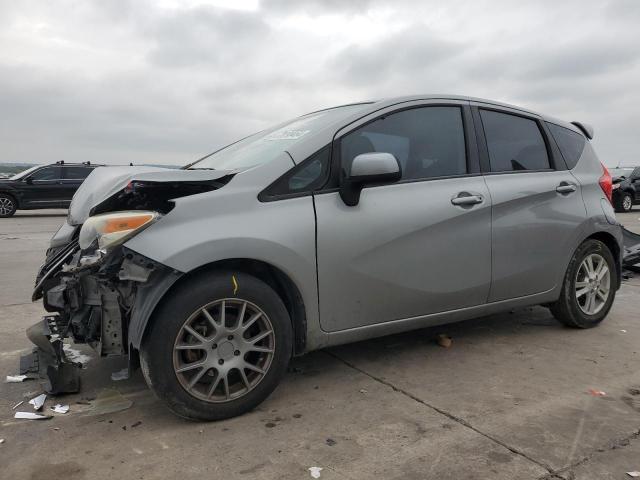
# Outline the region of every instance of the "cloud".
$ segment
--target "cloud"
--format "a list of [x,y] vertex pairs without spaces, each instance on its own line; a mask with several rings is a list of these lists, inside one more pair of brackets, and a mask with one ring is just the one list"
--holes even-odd
[[274,0],[231,2],[220,0],[125,0],[82,2],[62,0],[54,4],[25,0],[0,4],[0,161],[47,162],[57,160],[121,163],[136,162],[185,163],[242,136],[307,111],[353,101],[416,93],[456,93],[495,99],[521,105],[565,119],[586,121],[596,126],[596,148],[604,161],[636,163],[636,132],[640,127],[637,86],[640,77],[639,46],[640,2],[633,0],[602,1],[586,8],[582,2],[483,0],[446,2],[401,0],[391,3],[380,0],[337,1],[303,0]]

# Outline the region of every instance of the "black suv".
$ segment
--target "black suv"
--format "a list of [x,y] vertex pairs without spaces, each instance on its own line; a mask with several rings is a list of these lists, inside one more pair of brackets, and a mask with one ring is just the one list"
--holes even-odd
[[632,210],[633,205],[640,203],[640,166],[633,168],[615,169],[611,172],[613,179],[613,192],[612,199],[616,212],[628,212]]
[[33,167],[6,179],[0,179],[0,217],[10,217],[19,209],[28,210],[46,208],[67,208],[75,192],[93,169],[101,165],[90,164],[89,162],[78,164],[60,161],[54,164]]

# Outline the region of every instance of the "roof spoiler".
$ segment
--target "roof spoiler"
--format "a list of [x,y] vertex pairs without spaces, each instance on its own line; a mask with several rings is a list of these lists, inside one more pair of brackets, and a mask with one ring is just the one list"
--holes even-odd
[[571,122],[571,123],[583,132],[586,137],[590,140],[593,139],[594,135],[594,130],[592,126],[591,125],[576,121]]

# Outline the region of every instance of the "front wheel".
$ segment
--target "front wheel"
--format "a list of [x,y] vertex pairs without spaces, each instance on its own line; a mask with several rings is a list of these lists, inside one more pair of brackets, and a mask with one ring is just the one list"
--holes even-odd
[[264,282],[247,274],[227,272],[199,274],[179,286],[161,306],[151,319],[153,323],[141,350],[141,364],[148,384],[173,412],[182,417],[197,420],[221,420],[245,413],[259,404],[275,389],[286,370],[292,352],[292,326],[288,313],[279,296]]
[[13,216],[17,209],[17,204],[15,200],[12,196],[5,194],[0,194],[0,218],[4,218]]
[[617,286],[616,266],[614,258],[608,247],[603,243],[597,240],[592,239],[584,242],[579,246],[570,262],[565,275],[559,300],[550,306],[550,310],[556,319],[567,326],[575,328],[590,328],[596,326],[606,317],[613,303]]

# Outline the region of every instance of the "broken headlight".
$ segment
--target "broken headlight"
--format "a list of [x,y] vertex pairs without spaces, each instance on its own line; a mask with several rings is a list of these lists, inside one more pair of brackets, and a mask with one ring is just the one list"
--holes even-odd
[[97,240],[99,249],[106,250],[114,246],[121,244],[158,220],[161,216],[159,213],[151,211],[125,211],[120,212],[98,215],[88,218],[82,227],[79,236],[79,246],[84,250],[90,247]]

